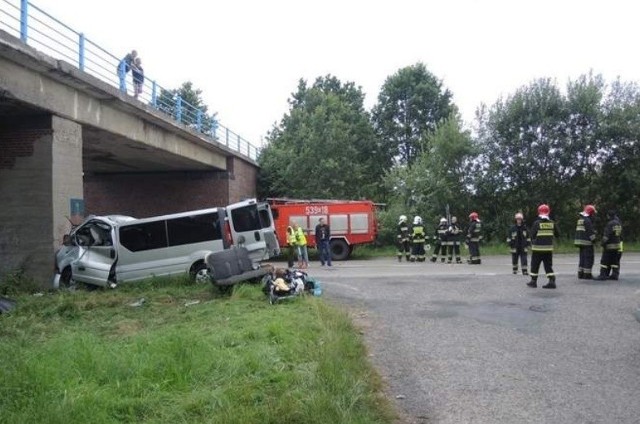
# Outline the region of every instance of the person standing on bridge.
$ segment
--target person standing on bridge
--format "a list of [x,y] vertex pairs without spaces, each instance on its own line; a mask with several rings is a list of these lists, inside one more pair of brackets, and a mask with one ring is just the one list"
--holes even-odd
[[137,99],[140,94],[142,93],[142,89],[144,81],[144,71],[142,67],[140,57],[136,57],[131,67],[132,75],[133,79],[134,93],[134,97]]
[[136,50],[133,50],[125,56],[119,63],[117,68],[117,72],[120,83],[120,91],[125,93],[127,92],[126,85],[126,76],[129,71],[134,63],[135,59],[137,58],[138,54]]
[[325,223],[324,218],[319,218],[318,223],[315,229],[315,235],[316,245],[320,256],[321,266],[325,266],[325,262],[329,267],[332,266],[331,261],[330,238],[330,229],[329,225]]

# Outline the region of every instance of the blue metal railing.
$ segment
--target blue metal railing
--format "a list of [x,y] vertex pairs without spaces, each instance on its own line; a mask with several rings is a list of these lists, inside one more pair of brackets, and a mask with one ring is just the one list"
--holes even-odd
[[122,59],[110,53],[88,38],[82,33],[76,31],[50,15],[27,0],[0,0],[0,28],[40,51],[53,57],[77,65],[78,69],[120,89],[123,93],[128,94],[162,112],[191,129],[204,134],[206,139],[222,144],[239,153],[252,159],[256,159],[259,149],[236,133],[219,123],[215,116],[206,113],[183,99],[173,91],[163,88],[153,79],[145,75],[141,90],[136,96],[133,84],[128,82],[127,78],[132,73],[123,73]]

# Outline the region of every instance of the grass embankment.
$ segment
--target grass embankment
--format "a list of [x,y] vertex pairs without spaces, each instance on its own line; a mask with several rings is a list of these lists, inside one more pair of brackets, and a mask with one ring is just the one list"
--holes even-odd
[[[229,296],[219,297],[210,287],[189,285],[184,281],[157,280],[107,291],[102,290],[47,294],[43,296],[17,295],[18,307],[10,314],[0,315],[0,421],[10,423],[194,422],[233,423],[387,423],[394,419],[389,404],[380,396],[380,381],[368,363],[362,341],[346,313],[328,305],[320,298],[304,297],[271,307],[258,286],[240,286]],[[146,300],[139,308],[130,305],[141,298]]]

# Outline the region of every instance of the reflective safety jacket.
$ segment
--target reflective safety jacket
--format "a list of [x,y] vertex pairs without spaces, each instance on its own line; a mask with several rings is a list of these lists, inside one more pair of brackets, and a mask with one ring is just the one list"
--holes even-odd
[[412,229],[412,234],[411,238],[413,243],[425,243],[426,238],[425,234],[424,227],[423,225],[414,225]]
[[298,227],[296,231],[295,229],[294,232],[296,240],[296,245],[301,246],[306,246],[307,242],[306,237],[304,231],[301,227]]
[[530,232],[524,224],[520,225],[514,224],[509,231],[507,238],[507,242],[511,249],[514,254],[517,249],[524,249],[528,248],[531,244]]
[[447,223],[443,223],[438,225],[435,229],[434,238],[434,242],[442,244],[446,244],[446,243],[448,239],[448,225]]
[[481,222],[477,220],[473,220],[470,224],[467,231],[466,241],[469,242],[478,242],[480,241],[482,237],[481,232]]
[[590,216],[585,216],[581,214],[578,220],[577,219],[576,230],[574,240],[574,246],[592,246],[595,240],[596,236],[592,220]]
[[609,221],[606,226],[604,232],[601,245],[607,250],[613,250],[618,251],[621,249],[622,235],[622,226],[620,220],[616,217]]
[[287,244],[290,246],[295,246],[296,244],[296,236],[294,230],[291,226],[288,226],[286,231],[287,235]]
[[397,227],[397,241],[401,243],[410,240],[410,228],[408,223],[406,222],[402,222],[404,223],[399,223]]
[[554,222],[547,217],[539,217],[534,223],[531,230],[532,250],[534,252],[553,252],[553,240],[558,234],[558,232]]
[[458,223],[451,223],[447,231],[448,236],[448,240],[449,240],[451,244],[457,245],[461,242],[462,231]]

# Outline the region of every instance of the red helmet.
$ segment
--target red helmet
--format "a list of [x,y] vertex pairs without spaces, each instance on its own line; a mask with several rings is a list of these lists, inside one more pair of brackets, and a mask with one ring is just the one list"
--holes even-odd
[[471,212],[469,216],[470,219],[472,220],[476,220],[480,217],[479,216],[477,212]]
[[586,215],[591,216],[597,213],[597,212],[596,208],[592,205],[589,204],[584,207],[584,212],[582,212]]
[[542,204],[538,206],[538,215],[549,215],[550,213],[550,207],[546,204]]

